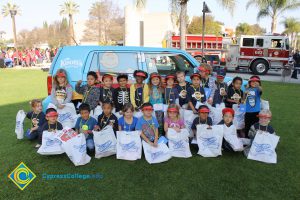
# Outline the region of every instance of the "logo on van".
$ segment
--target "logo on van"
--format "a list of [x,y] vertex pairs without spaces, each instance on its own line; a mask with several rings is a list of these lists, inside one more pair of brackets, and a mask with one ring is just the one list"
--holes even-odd
[[69,67],[77,67],[75,68],[83,66],[83,62],[80,60],[73,60],[70,58],[66,58],[62,60],[61,61],[60,67],[68,68]]
[[103,67],[110,69],[116,68],[119,64],[119,58],[117,54],[113,52],[105,52],[100,59],[100,62]]

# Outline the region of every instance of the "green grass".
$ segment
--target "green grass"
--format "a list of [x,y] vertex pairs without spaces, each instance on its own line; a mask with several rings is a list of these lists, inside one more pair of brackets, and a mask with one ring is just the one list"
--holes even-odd
[[[1,93],[0,104],[0,131],[1,137],[0,154],[1,174],[0,199],[77,199],[81,198],[94,199],[221,199],[300,199],[300,162],[299,158],[300,148],[300,131],[299,127],[300,111],[300,98],[299,85],[267,82],[263,83],[264,92],[263,97],[271,102],[271,109],[273,113],[272,124],[280,138],[280,142],[277,149],[278,164],[271,165],[249,160],[240,153],[230,153],[224,152],[220,158],[203,158],[196,154],[196,149],[192,148],[193,157],[188,159],[173,158],[166,163],[151,165],[143,159],[133,162],[117,160],[114,156],[97,160],[93,158],[90,164],[76,168],[69,160],[66,155],[52,156],[42,156],[36,153],[34,147],[35,143],[25,140],[17,140],[14,131],[16,113],[20,109],[29,110],[29,101],[34,98],[41,98],[46,96],[46,73],[35,70],[0,70],[0,89]],[[22,192],[6,177],[22,160],[38,177]],[[73,180],[69,179],[59,180],[45,180],[41,177],[43,173],[54,174],[62,174],[73,173],[90,174],[99,173],[103,175],[103,179],[95,180]]]

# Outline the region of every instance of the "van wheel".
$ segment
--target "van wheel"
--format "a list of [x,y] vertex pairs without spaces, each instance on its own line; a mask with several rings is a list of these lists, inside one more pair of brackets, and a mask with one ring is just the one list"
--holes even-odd
[[269,68],[268,63],[264,60],[256,60],[252,65],[252,72],[257,75],[264,75],[268,72]]

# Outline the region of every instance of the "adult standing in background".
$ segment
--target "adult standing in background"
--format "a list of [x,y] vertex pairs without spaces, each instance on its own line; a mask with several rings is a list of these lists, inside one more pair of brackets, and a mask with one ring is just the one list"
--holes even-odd
[[300,56],[298,48],[293,56],[294,64],[294,70],[292,74],[291,78],[298,79],[297,77],[298,71],[300,68]]

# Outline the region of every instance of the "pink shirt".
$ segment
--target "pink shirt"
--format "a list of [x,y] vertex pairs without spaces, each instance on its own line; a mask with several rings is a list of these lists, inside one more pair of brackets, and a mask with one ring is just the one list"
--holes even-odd
[[174,127],[183,128],[184,126],[184,121],[181,119],[179,119],[175,121],[173,121],[167,117],[166,119],[165,117],[165,123],[169,124],[168,125],[168,128],[172,128]]

